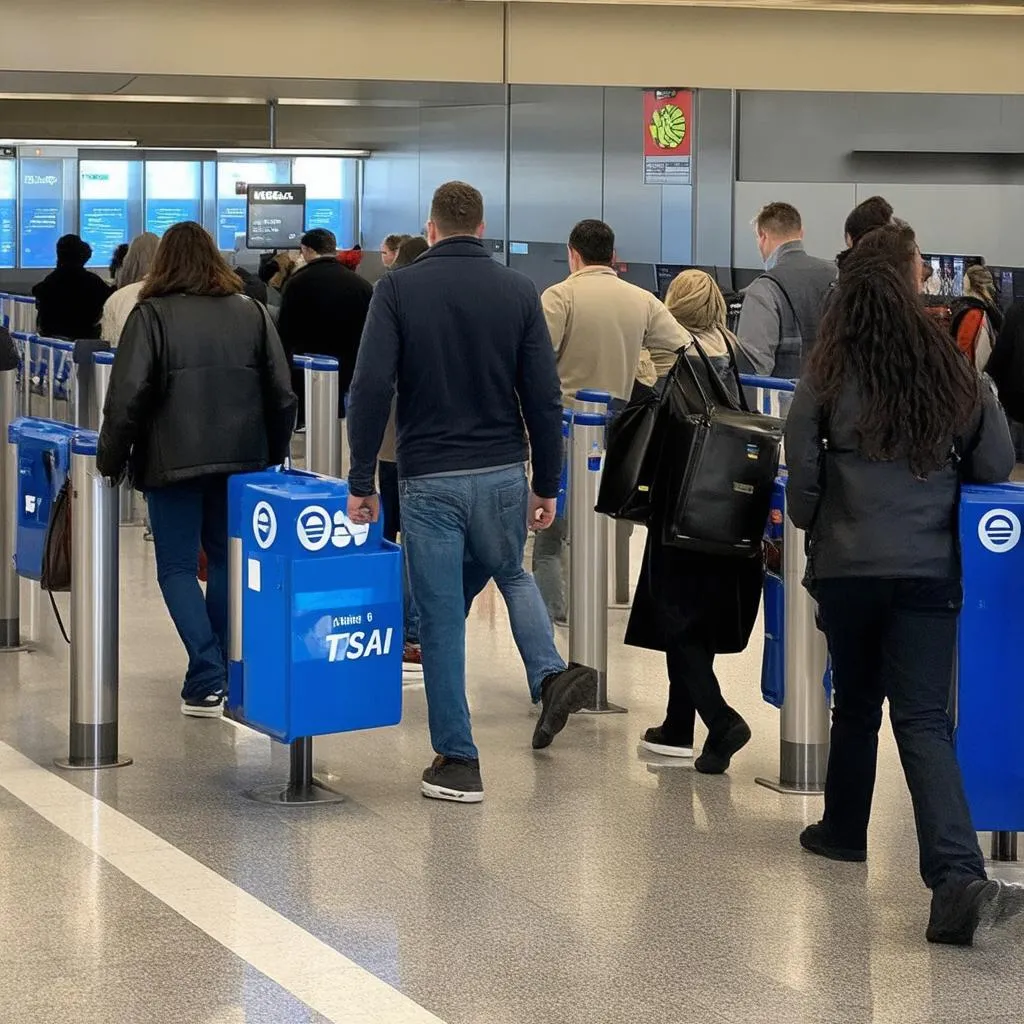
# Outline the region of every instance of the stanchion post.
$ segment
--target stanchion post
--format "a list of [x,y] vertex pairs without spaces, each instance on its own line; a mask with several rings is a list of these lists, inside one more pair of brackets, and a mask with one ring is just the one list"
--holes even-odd
[[57,766],[66,769],[95,769],[128,765],[132,759],[118,756],[119,540],[117,516],[117,489],[99,474],[96,465],[97,435],[91,431],[74,435],[71,445],[71,524],[72,531],[70,695],[69,756],[56,761]]
[[607,415],[605,411],[574,411],[570,443],[569,493],[570,567],[570,661],[594,668],[598,678],[595,706],[583,709],[583,713],[623,713],[626,709],[610,703],[607,698],[608,570],[608,519],[594,511],[600,483]]
[[9,438],[9,426],[18,416],[17,369],[0,371],[0,519],[2,523],[0,527],[0,652],[12,652],[25,650],[21,643],[20,610],[20,580],[15,571],[14,559],[17,529],[18,481],[17,447]]
[[[95,396],[98,410],[97,417],[97,430],[102,428],[104,407],[115,355],[114,351],[102,351],[93,353],[93,392]],[[136,525],[134,513],[134,490],[126,479],[118,489],[118,524],[122,526]]]
[[784,696],[780,719],[780,773],[778,781],[758,778],[757,782],[781,793],[807,794],[823,792],[827,769],[830,739],[830,710],[824,683],[827,660],[827,645],[816,624],[816,605],[802,584],[806,568],[804,535],[786,515],[783,540],[784,616],[784,655],[785,671]]
[[1003,831],[992,832],[991,857],[992,862],[1018,862],[1018,833]]
[[340,479],[341,471],[341,431],[338,417],[339,383],[338,362],[335,358],[314,355],[296,357],[295,363],[303,369],[305,382],[306,418],[306,470]]

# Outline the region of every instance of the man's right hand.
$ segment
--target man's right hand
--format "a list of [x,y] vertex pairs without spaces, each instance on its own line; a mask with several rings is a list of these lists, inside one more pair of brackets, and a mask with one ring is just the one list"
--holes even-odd
[[556,498],[541,498],[531,492],[529,505],[528,522],[529,530],[538,531],[546,529],[552,525],[556,516]]

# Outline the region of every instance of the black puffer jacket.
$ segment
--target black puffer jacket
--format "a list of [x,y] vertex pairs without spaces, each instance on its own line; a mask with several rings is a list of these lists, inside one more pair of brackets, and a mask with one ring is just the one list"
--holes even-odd
[[105,406],[97,460],[102,475],[118,478],[128,465],[137,488],[148,490],[207,475],[255,471],[283,461],[288,452],[296,406],[287,360],[275,329],[264,308],[241,294],[225,297],[174,295],[142,301],[130,314],[117,349]]
[[[959,467],[953,459],[923,479],[913,474],[906,459],[873,462],[859,455],[858,427],[862,406],[860,393],[854,381],[845,383],[831,415],[826,418],[816,394],[806,381],[799,382],[786,422],[787,509],[795,525],[808,531],[808,579],[856,577],[913,578],[955,578],[960,574],[957,522],[959,483],[993,483],[1007,481],[1016,461],[1005,418],[990,387],[979,380],[979,404],[972,421],[959,439],[950,438],[945,450],[960,454]],[[827,454],[822,452],[821,437],[828,438]]]

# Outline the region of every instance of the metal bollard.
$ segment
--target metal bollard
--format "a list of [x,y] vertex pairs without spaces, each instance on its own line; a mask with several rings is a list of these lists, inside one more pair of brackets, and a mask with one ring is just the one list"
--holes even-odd
[[117,492],[96,469],[97,434],[89,431],[74,435],[71,445],[72,556],[70,632],[71,636],[69,756],[56,761],[56,766],[67,769],[97,769],[132,764],[131,759],[118,756],[119,536],[117,518]]
[[306,470],[340,479],[341,471],[341,447],[342,421],[338,419],[339,386],[338,361],[330,356],[295,356],[295,364],[303,369],[305,382],[306,424]]
[[570,661],[589,666],[597,671],[598,683],[595,707],[583,709],[583,713],[623,713],[627,709],[610,703],[607,698],[608,570],[608,518],[594,511],[600,482],[607,415],[604,411],[573,411],[569,471],[570,589]]
[[784,631],[785,687],[780,729],[780,774],[778,780],[757,779],[758,783],[780,793],[806,794],[823,792],[827,770],[830,741],[830,710],[823,682],[827,661],[827,647],[825,639],[816,626],[816,605],[802,584],[806,568],[804,535],[786,515],[783,542],[783,573],[785,589]]
[[14,558],[16,544],[18,471],[16,446],[9,440],[9,427],[18,414],[17,369],[0,371],[0,516],[2,520],[0,531],[0,652],[22,651],[20,621],[20,580],[15,571]]
[[19,414],[23,416],[30,415],[31,370],[30,365],[31,354],[30,347],[30,335],[17,331],[12,331],[11,335],[19,357],[19,385],[18,406]]
[[[103,412],[115,355],[114,351],[102,351],[93,353],[93,387],[98,410],[98,431],[102,426]],[[126,479],[120,484],[118,496],[118,524],[122,526],[138,525],[135,516],[135,491]]]
[[1018,862],[1018,833],[1001,831],[992,833],[991,858],[992,862]]

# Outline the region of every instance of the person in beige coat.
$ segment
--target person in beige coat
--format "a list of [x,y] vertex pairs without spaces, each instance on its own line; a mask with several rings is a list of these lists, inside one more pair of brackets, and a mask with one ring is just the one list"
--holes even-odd
[[[658,378],[666,375],[675,361],[678,350],[689,342],[689,336],[654,294],[622,280],[615,271],[615,237],[610,225],[590,218],[575,225],[568,240],[569,278],[545,290],[541,300],[555,352],[564,405],[570,406],[577,390],[596,389],[609,393],[617,404],[629,399],[643,352],[647,352]],[[567,620],[566,568],[567,554],[567,521],[559,518],[548,530],[535,536],[532,569],[552,620],[558,624]]]
[[101,338],[113,347],[117,346],[122,332],[129,315],[138,303],[139,297],[155,257],[160,240],[154,233],[144,232],[133,240],[123,261],[115,276],[116,289],[105,302],[101,322]]

